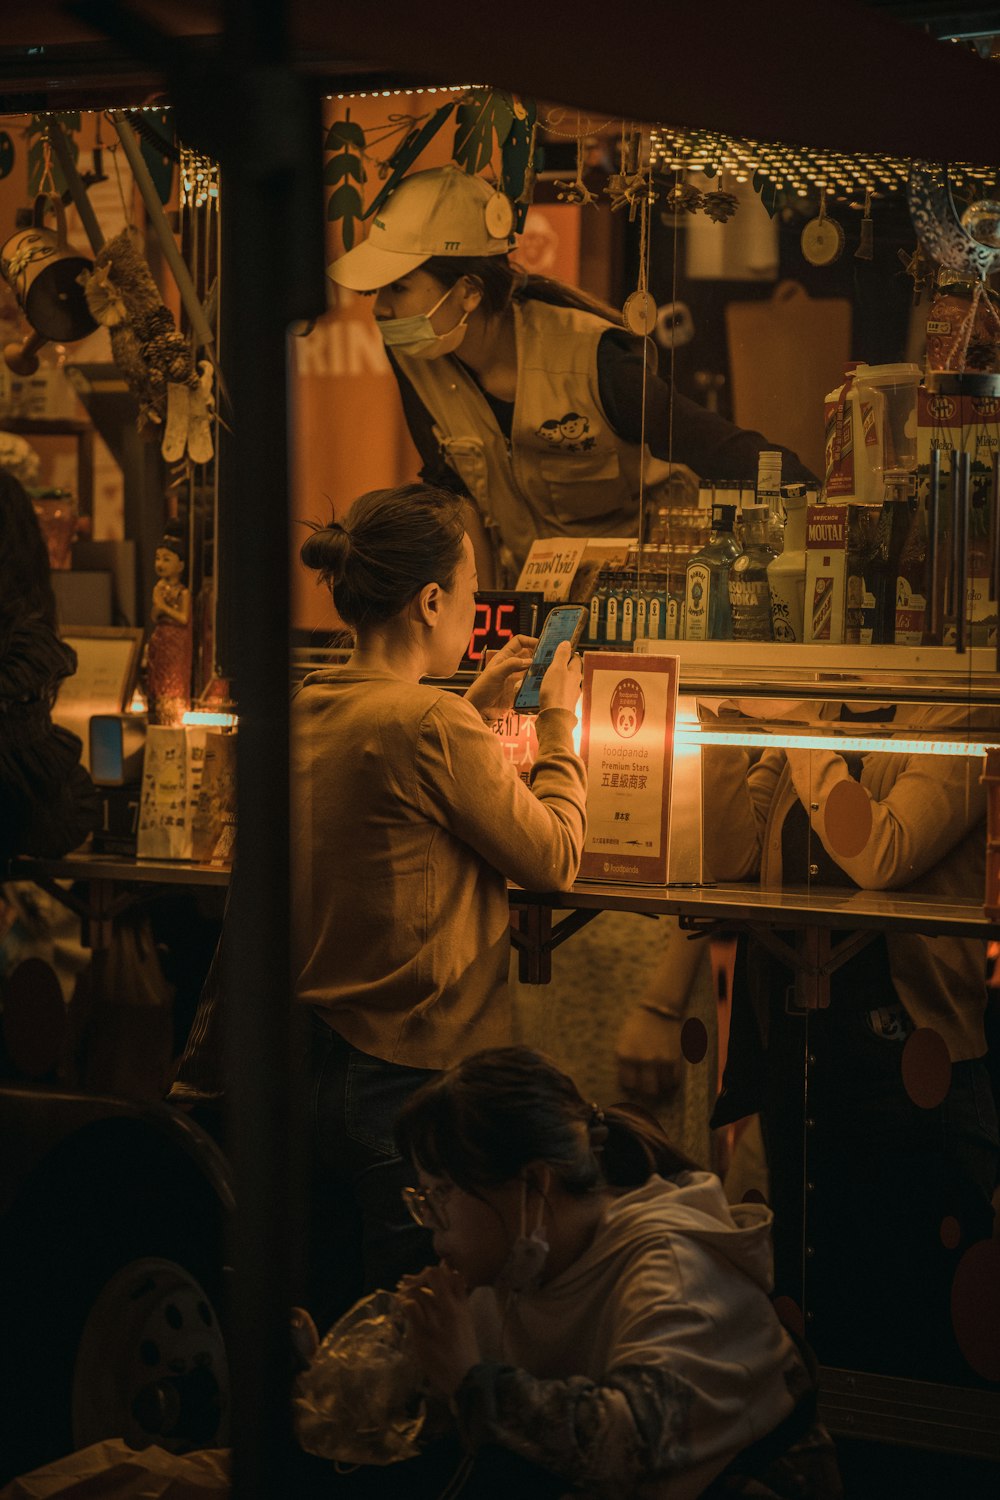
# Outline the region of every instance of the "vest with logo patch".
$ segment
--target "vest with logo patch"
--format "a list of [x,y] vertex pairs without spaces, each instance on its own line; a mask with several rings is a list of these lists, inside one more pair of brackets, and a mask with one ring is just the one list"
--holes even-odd
[[[510,441],[503,435],[481,390],[456,357],[417,361],[394,349],[392,354],[430,414],[443,457],[461,477],[492,535],[502,565],[521,567],[532,542],[539,537],[637,534],[640,463],[640,447],[621,439],[611,427],[600,403],[597,354],[601,334],[614,325],[589,312],[527,300],[513,303],[517,357],[517,381]],[[650,485],[667,477],[670,467],[645,450],[644,483]]]

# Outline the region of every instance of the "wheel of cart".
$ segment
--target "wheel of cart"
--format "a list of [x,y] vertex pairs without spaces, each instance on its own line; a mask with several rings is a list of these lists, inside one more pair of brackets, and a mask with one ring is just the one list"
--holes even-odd
[[228,1442],[229,1384],[223,1315],[225,1226],[232,1203],[225,1160],[212,1140],[182,1115],[168,1108],[26,1090],[0,1090],[0,1164],[3,1212],[0,1222],[0,1378],[0,1482],[102,1438],[117,1437],[138,1448],[154,1443],[175,1453]]

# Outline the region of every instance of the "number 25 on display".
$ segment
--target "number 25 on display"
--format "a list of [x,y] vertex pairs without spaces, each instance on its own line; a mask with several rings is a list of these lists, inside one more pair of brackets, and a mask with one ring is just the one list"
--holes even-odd
[[468,660],[478,663],[485,649],[500,649],[515,633],[517,614],[517,604],[512,602],[490,602],[479,600],[476,604],[476,617],[466,655]]

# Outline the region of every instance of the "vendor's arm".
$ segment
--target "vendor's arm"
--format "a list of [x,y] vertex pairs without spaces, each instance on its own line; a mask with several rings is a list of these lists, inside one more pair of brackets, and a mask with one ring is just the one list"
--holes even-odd
[[[783,482],[811,480],[815,478],[792,451],[753,431],[742,429],[690,399],[672,391],[669,383],[649,369],[646,373],[646,403],[645,442],[657,458],[687,465],[703,480],[756,477],[760,450],[781,450]],[[639,443],[642,436],[643,344],[623,330],[611,329],[602,335],[598,348],[598,376],[601,404],[615,433],[628,442]]]
[[530,890],[565,890],[571,887],[579,868],[585,828],[585,770],[573,747],[574,715],[565,708],[545,708],[535,720],[538,752],[528,788],[505,757],[502,744],[471,705],[455,695],[442,694],[424,718],[417,754],[418,783],[427,816],[447,827],[507,878]]
[[860,854],[846,857],[830,842],[826,827],[826,803],[836,787],[851,777],[845,760],[835,752],[789,749],[786,753],[795,791],[810,814],[812,829],[831,858],[863,889],[882,890],[905,888],[937,864],[984,817],[985,795],[969,759],[958,756],[916,755],[907,757],[905,766],[883,800],[876,800],[864,785],[864,774],[860,791],[868,799],[872,830]]
[[707,746],[702,752],[704,824],[703,835],[705,862],[710,877],[720,881],[741,881],[753,879],[759,875],[767,815],[782,771],[783,751],[767,749],[752,767],[749,752],[737,746]]

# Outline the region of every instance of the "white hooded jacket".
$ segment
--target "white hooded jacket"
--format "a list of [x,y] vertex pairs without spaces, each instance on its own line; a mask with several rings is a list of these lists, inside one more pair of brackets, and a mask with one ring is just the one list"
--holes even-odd
[[509,1296],[505,1305],[491,1288],[477,1289],[471,1299],[485,1361],[469,1373],[455,1400],[461,1427],[471,1442],[499,1442],[566,1478],[588,1494],[622,1500],[630,1494],[660,1500],[692,1500],[737,1453],[776,1428],[810,1384],[804,1365],[771,1306],[770,1211],[762,1205],[727,1205],[718,1178],[706,1172],[687,1172],[666,1180],[654,1175],[642,1187],[612,1198],[589,1248],[569,1268],[537,1290]]

